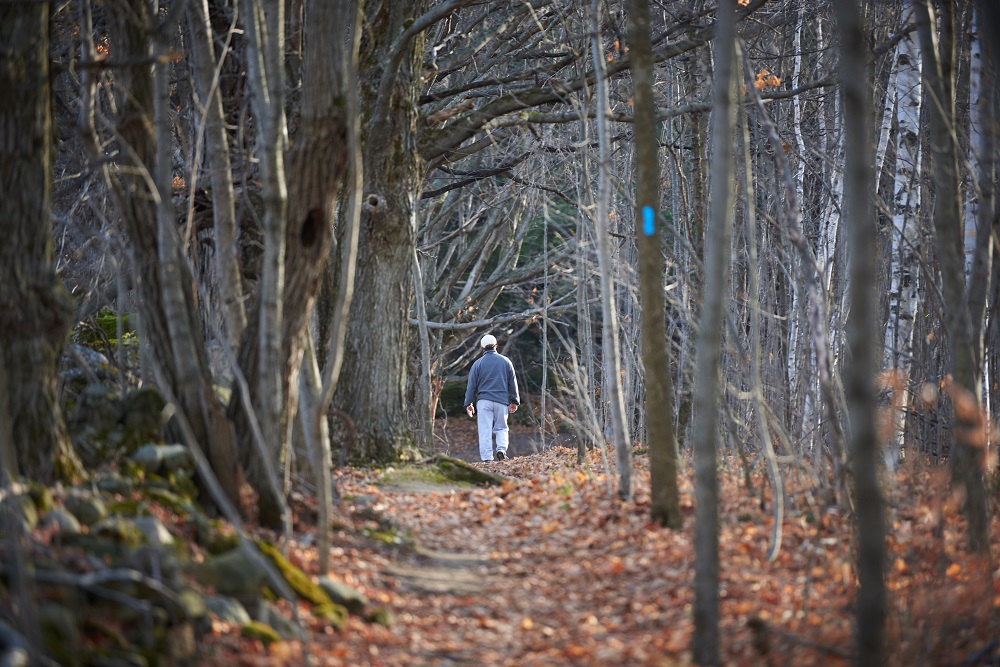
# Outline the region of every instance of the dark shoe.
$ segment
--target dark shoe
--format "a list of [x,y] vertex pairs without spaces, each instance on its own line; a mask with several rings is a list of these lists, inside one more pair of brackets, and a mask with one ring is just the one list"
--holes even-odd
[[499,449],[496,453],[495,458],[496,460],[501,461],[508,460],[509,458],[505,451],[499,451]]

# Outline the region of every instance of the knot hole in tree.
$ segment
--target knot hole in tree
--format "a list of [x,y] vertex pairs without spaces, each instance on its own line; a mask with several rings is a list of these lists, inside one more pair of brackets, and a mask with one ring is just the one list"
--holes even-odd
[[382,213],[385,209],[387,204],[385,199],[381,194],[375,193],[370,193],[364,196],[363,211],[370,216]]
[[300,234],[301,245],[306,248],[310,248],[315,245],[320,237],[323,223],[323,215],[321,209],[313,208],[307,214],[306,218],[303,222],[302,228]]

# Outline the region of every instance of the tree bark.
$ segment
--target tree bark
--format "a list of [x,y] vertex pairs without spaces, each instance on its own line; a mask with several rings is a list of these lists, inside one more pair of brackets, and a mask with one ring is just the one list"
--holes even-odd
[[602,311],[602,339],[605,370],[605,388],[608,398],[608,416],[611,440],[616,452],[617,471],[619,480],[618,494],[623,500],[632,497],[631,479],[632,473],[631,444],[627,430],[622,385],[617,312],[609,230],[610,172],[610,141],[607,124],[609,109],[607,83],[604,70],[604,55],[600,33],[601,0],[592,0],[590,21],[592,57],[596,76],[596,122],[598,131],[599,159],[598,191],[594,207],[601,289]]
[[0,88],[5,92],[0,100],[0,217],[6,237],[0,247],[0,371],[4,385],[0,394],[0,448],[6,452],[4,473],[11,478],[19,473],[47,484],[57,478],[70,479],[82,473],[81,464],[72,450],[59,404],[56,388],[56,366],[73,314],[72,302],[56,275],[53,259],[51,206],[52,186],[52,127],[49,78],[49,5],[29,3],[0,6]]
[[[206,448],[214,471],[226,493],[233,502],[238,502],[239,471],[234,456],[234,431],[214,393],[205,348],[196,319],[195,292],[192,274],[179,256],[179,248],[160,248],[163,241],[157,227],[159,193],[155,186],[156,144],[150,119],[153,106],[153,82],[149,66],[137,64],[120,68],[115,88],[118,97],[118,132],[123,154],[121,175],[113,191],[131,244],[132,264],[136,271],[135,286],[140,318],[140,334],[145,341],[157,384],[164,385],[176,396],[198,442]],[[149,19],[147,4],[139,0],[109,5],[109,34],[125,61],[140,63],[149,59],[150,39],[143,27]],[[170,259],[170,266],[160,270],[164,259]]]
[[[422,177],[422,163],[417,148],[417,104],[420,90],[424,40],[423,32],[413,31],[412,19],[426,10],[426,0],[380,4],[367,19],[369,27],[362,37],[361,50],[362,74],[359,93],[363,118],[363,161],[366,168],[355,292],[366,296],[352,301],[345,347],[344,363],[334,405],[352,417],[358,429],[353,458],[362,461],[391,461],[413,454],[413,435],[406,419],[405,396],[409,334],[408,314],[412,296],[412,268],[415,239],[415,207]],[[364,65],[387,62],[396,70]],[[383,80],[392,75],[396,85],[384,87]]]
[[[952,4],[947,2],[941,3],[941,23],[939,31],[927,1],[918,1],[915,6],[923,63],[923,74],[928,94],[928,109],[935,187],[934,225],[941,272],[943,305],[953,379],[958,388],[972,396],[978,408],[980,392],[980,375],[975,361],[982,356],[972,348],[979,339],[972,336],[965,279],[957,139],[954,132],[955,102],[953,47],[955,25]],[[958,439],[954,443],[951,455],[953,484],[965,491],[964,511],[967,517],[969,546],[973,551],[987,552],[989,548],[987,495],[977,450]]]
[[718,483],[716,475],[716,454],[719,436],[719,368],[722,325],[730,270],[730,248],[733,213],[733,131],[735,120],[733,98],[733,69],[735,38],[734,17],[736,6],[734,0],[720,0],[717,10],[711,144],[711,195],[705,247],[705,284],[697,339],[694,407],[695,527],[695,588],[693,649],[695,662],[700,665],[715,665],[719,663],[719,566]]
[[665,327],[664,288],[664,268],[659,193],[658,141],[656,130],[648,0],[629,0],[629,34],[635,117],[634,138],[636,153],[636,234],[639,253],[640,291],[642,302],[642,348],[646,398],[645,413],[648,444],[650,455],[651,493],[651,519],[663,526],[678,530],[682,526],[677,479],[677,467],[674,425],[674,400],[670,369],[670,355]]
[[879,365],[876,345],[873,284],[876,272],[874,250],[876,236],[870,194],[872,171],[867,128],[870,115],[866,51],[860,14],[855,0],[838,0],[836,5],[840,36],[840,72],[844,101],[845,137],[845,217],[849,230],[851,307],[848,322],[849,359],[846,375],[846,390],[850,413],[857,521],[859,589],[857,603],[857,665],[877,667],[884,663],[883,630],[885,619],[885,587],[883,578],[885,553],[882,502],[878,479],[878,452],[874,371]]
[[211,279],[216,287],[216,296],[221,302],[222,318],[225,338],[233,350],[237,349],[242,332],[246,325],[246,316],[236,250],[237,229],[234,191],[228,140],[217,71],[212,29],[209,19],[208,0],[189,0],[188,17],[190,37],[190,52],[192,76],[203,106],[199,127],[203,126],[212,198],[214,256],[215,260]]

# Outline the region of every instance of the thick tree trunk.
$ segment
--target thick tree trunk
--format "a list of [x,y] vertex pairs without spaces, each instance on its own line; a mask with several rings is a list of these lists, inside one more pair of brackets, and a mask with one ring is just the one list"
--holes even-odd
[[705,248],[705,282],[697,341],[694,407],[695,525],[695,587],[693,652],[695,662],[700,665],[715,665],[719,663],[719,528],[716,459],[719,436],[719,373],[721,336],[730,269],[732,223],[733,219],[733,136],[734,132],[733,69],[735,39],[734,16],[736,5],[734,0],[720,0],[717,11],[715,54],[716,69],[713,94],[711,164],[711,196]]
[[[299,128],[288,156],[287,185],[288,205],[281,246],[284,253],[280,312],[280,391],[283,398],[279,433],[284,434],[296,411],[306,322],[318,289],[323,268],[332,243],[333,220],[348,153],[346,91],[347,74],[344,62],[350,35],[340,33],[343,17],[334,3],[307,2],[303,74],[303,100]],[[240,364],[247,380],[259,376],[264,358],[258,341],[264,330],[266,303],[259,299],[251,317],[240,352]],[[261,493],[260,518],[261,524],[276,527],[281,524],[282,499],[271,497],[273,484],[266,477],[266,471],[257,463],[249,470],[260,473],[248,478]],[[242,409],[230,408],[240,427],[243,461],[253,462],[257,455]],[[263,463],[276,469],[282,451],[267,441],[270,460]],[[262,403],[266,385],[250,385],[253,404]],[[325,38],[332,34],[341,36],[336,46],[331,46]]]
[[[345,360],[334,405],[352,417],[358,429],[353,458],[362,461],[390,461],[413,454],[413,436],[407,417],[405,398],[409,328],[408,314],[412,297],[412,266],[415,243],[415,207],[422,177],[421,162],[417,148],[417,109],[424,42],[423,32],[411,31],[414,16],[420,16],[427,6],[426,0],[379,4],[362,38],[362,69],[369,75],[360,82],[361,109],[369,115],[363,128],[365,180],[355,288],[345,345]],[[374,63],[386,63],[388,68],[375,67]]]
[[682,526],[677,479],[677,467],[674,425],[674,399],[670,371],[670,357],[665,328],[664,297],[664,270],[659,193],[658,143],[656,131],[648,0],[629,0],[629,38],[632,61],[631,69],[634,92],[636,167],[636,220],[642,306],[642,348],[646,397],[645,414],[651,478],[651,518],[662,526],[678,529]]
[[0,374],[4,375],[0,395],[0,436],[6,475],[21,474],[44,483],[78,476],[82,470],[69,442],[56,391],[56,366],[73,314],[72,302],[55,274],[51,236],[52,136],[49,77],[49,5],[28,3],[3,6],[0,10],[0,103],[0,218],[5,240],[0,246]]

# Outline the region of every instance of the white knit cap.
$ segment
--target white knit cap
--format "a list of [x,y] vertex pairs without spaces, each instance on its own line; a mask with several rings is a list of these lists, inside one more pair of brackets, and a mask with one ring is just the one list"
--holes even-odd
[[481,347],[484,348],[490,345],[497,345],[497,340],[492,334],[486,334],[481,340]]

